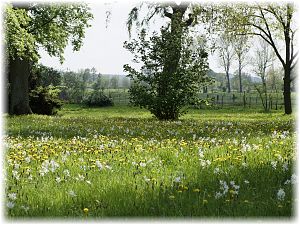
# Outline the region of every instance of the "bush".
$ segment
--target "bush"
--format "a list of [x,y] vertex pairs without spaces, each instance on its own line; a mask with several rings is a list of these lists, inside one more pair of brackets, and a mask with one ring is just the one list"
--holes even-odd
[[59,98],[60,89],[51,85],[50,86],[44,87],[40,86],[30,92],[29,97],[29,103],[33,113],[47,115],[53,115],[57,113],[58,109],[60,109],[63,104],[61,100]]
[[112,106],[114,105],[112,99],[105,95],[103,92],[99,91],[93,91],[87,95],[83,100],[83,103],[90,107],[91,106],[97,106],[101,107],[106,106]]

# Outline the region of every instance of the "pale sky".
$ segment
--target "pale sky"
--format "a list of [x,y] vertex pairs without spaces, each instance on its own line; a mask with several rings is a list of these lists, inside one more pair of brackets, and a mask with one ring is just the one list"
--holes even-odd
[[[65,70],[67,69],[75,71],[79,69],[96,67],[97,71],[103,74],[124,74],[123,69],[123,65],[127,63],[131,65],[132,56],[130,52],[123,48],[124,41],[128,41],[129,38],[126,26],[126,22],[128,14],[133,7],[135,3],[129,1],[114,3],[110,1],[111,4],[107,4],[95,3],[90,4],[91,9],[94,16],[94,20],[90,22],[92,26],[86,30],[86,34],[83,45],[79,52],[73,52],[71,46],[67,47],[64,54],[65,60],[63,64],[60,64],[58,58],[51,57],[44,51],[40,51],[41,56],[40,63],[59,69]],[[215,58],[211,56],[209,60],[210,66],[214,71],[222,72],[222,68],[218,66]],[[159,28],[164,22],[158,19],[157,18],[154,24],[150,24],[153,30]],[[106,27],[106,11],[111,10],[111,18],[107,28]]]

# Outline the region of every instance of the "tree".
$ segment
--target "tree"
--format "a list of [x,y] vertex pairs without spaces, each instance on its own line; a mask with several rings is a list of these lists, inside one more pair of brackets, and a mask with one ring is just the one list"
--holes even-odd
[[[233,32],[240,35],[254,35],[259,37],[266,41],[271,46],[275,53],[283,68],[284,72],[283,84],[284,106],[285,114],[292,114],[291,95],[291,83],[294,78],[291,74],[297,63],[297,57],[298,53],[295,49],[295,41],[297,28],[295,14],[295,9],[293,3],[288,2],[286,3],[267,3],[261,4],[257,3],[253,4],[242,4],[230,6],[221,6],[223,18],[222,19],[228,32]],[[283,40],[284,53],[281,52],[282,42],[276,40],[279,39]]]
[[161,34],[154,33],[150,38],[146,38],[146,31],[143,29],[139,36],[139,40],[134,40],[131,42],[125,42],[124,47],[134,54],[137,62],[142,64],[140,72],[128,65],[124,65],[124,69],[134,83],[129,90],[131,101],[134,105],[142,107],[147,109],[160,120],[176,120],[184,112],[183,108],[190,104],[199,104],[198,92],[201,86],[207,80],[206,71],[208,69],[207,60],[207,54],[202,45],[195,49],[193,46],[193,39],[185,33],[181,36],[181,52],[179,61],[175,69],[171,74],[165,68],[165,63],[173,46],[173,35],[168,26],[161,29]]
[[259,93],[262,103],[263,106],[265,111],[269,111],[268,105],[268,101],[267,80],[267,69],[271,64],[274,58],[269,45],[268,44],[268,43],[263,40],[259,40],[259,46],[256,48],[253,62],[254,68],[255,73],[261,78],[262,83],[262,87],[261,89],[257,86],[255,84],[255,87]]
[[247,63],[246,58],[249,48],[248,43],[247,45],[248,39],[248,37],[246,36],[236,36],[233,41],[233,46],[236,58],[238,62],[238,69],[239,87],[239,92],[241,93],[243,92],[242,79],[242,70]]
[[220,36],[218,44],[219,56],[221,60],[220,62],[224,69],[227,81],[227,92],[229,93],[231,92],[230,79],[230,74],[229,74],[231,63],[233,59],[234,55],[234,51],[230,38],[225,34],[224,34]]
[[110,87],[114,89],[117,89],[118,88],[119,78],[118,76],[112,76],[110,79]]
[[52,56],[59,57],[61,62],[63,61],[63,52],[69,41],[72,44],[73,50],[78,51],[83,42],[85,28],[89,27],[88,21],[93,17],[88,8],[86,4],[48,4],[50,5],[41,4],[25,3],[21,4],[7,5],[5,9],[5,36],[6,58],[8,70],[8,81],[9,85],[8,96],[8,108],[9,114],[27,114],[32,113],[29,105],[28,84],[28,80],[30,73],[32,63],[39,59],[38,51],[39,47],[43,48]]

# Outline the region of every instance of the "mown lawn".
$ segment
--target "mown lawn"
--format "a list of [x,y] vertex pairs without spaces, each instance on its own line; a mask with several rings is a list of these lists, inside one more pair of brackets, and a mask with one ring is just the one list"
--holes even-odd
[[296,175],[293,168],[296,161],[294,116],[283,116],[283,112],[261,113],[251,110],[238,109],[208,110],[192,110],[178,121],[170,122],[157,121],[145,110],[123,106],[90,109],[68,104],[56,117],[36,115],[6,117],[6,126],[5,144],[7,149],[5,156],[6,184],[5,188],[7,217],[11,218],[26,217],[39,218],[43,217],[94,218],[123,217],[191,217],[195,218],[246,217],[277,217],[292,218],[294,214],[294,200],[293,187],[296,182]]

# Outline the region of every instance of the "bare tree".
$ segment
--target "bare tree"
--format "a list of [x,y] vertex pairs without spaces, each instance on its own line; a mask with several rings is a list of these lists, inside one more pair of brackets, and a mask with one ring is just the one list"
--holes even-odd
[[248,36],[236,36],[234,40],[233,45],[235,55],[238,62],[238,68],[239,86],[239,92],[241,93],[243,92],[242,81],[242,70],[247,64],[247,54],[249,50],[248,40]]
[[229,74],[231,63],[233,59],[234,55],[234,49],[231,42],[229,37],[225,34],[224,34],[220,36],[218,43],[218,50],[220,59],[220,63],[221,65],[224,69],[226,77],[227,83],[227,92],[230,93],[231,91],[230,79]]
[[269,111],[268,102],[267,79],[267,68],[271,65],[274,60],[274,55],[272,50],[270,46],[267,42],[262,39],[259,39],[258,43],[259,43],[255,50],[255,54],[253,60],[254,73],[260,77],[262,82],[262,86],[261,88],[257,85],[255,85],[256,90],[258,91],[265,111]]

